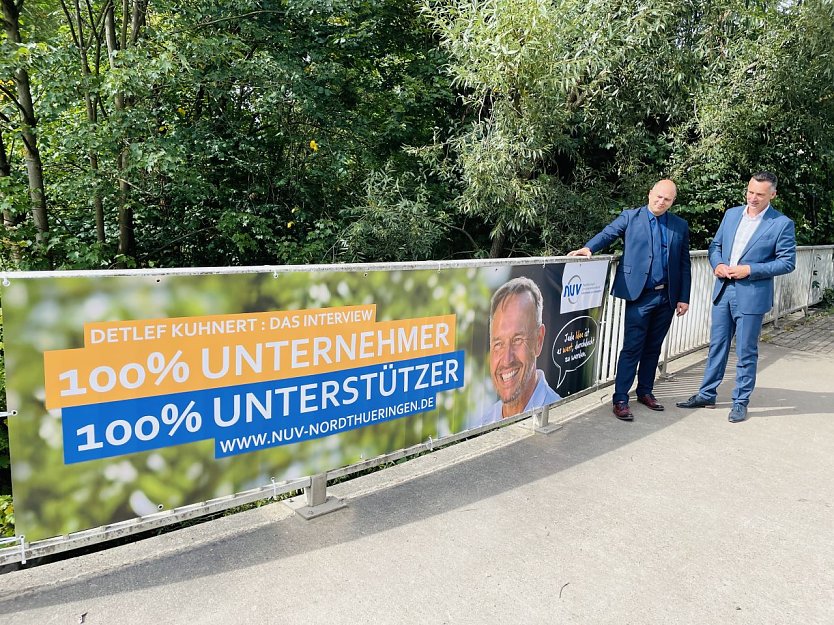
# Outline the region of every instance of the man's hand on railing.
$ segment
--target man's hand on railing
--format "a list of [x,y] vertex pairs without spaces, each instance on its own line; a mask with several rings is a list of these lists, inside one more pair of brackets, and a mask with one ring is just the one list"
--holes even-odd
[[592,251],[588,247],[584,247],[570,252],[566,256],[577,256],[592,257]]

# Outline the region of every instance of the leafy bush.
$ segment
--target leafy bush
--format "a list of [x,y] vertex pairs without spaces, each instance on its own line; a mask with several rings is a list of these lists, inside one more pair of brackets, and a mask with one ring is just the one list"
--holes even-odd
[[830,308],[834,307],[834,288],[829,287],[824,290],[820,303],[824,308]]
[[0,537],[11,537],[15,535],[14,523],[15,523],[13,502],[11,495],[2,495],[0,498]]

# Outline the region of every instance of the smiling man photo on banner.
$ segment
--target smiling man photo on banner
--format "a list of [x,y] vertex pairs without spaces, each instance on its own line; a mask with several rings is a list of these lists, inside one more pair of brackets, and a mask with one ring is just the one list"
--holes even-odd
[[545,327],[542,322],[543,302],[541,291],[535,282],[525,277],[517,277],[502,285],[492,296],[490,308],[490,353],[489,358],[490,374],[498,399],[483,415],[481,426],[556,402],[562,398],[548,384],[542,370],[537,368],[537,359],[542,350],[545,336]]

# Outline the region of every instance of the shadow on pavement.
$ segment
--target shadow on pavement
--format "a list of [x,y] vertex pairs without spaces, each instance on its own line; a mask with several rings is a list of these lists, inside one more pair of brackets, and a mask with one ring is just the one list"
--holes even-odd
[[[347,501],[348,508],[307,522],[296,515],[263,526],[141,562],[86,575],[76,569],[83,564],[83,557],[44,565],[67,570],[67,575],[81,575],[81,579],[22,590],[15,596],[0,599],[0,614],[75,601],[89,601],[94,598],[178,583],[292,557],[382,532],[445,512],[460,510],[473,516],[451,530],[466,534],[477,530],[477,512],[480,501],[510,490],[525,486],[655,433],[686,416],[680,411],[653,412],[635,403],[635,423],[622,423],[613,418],[607,404],[565,424],[562,429],[551,435],[530,435],[508,445],[427,475]],[[148,549],[155,549],[154,539],[148,539]],[[8,575],[27,575],[26,569]]]
[[[654,412],[633,401],[634,423],[616,421],[607,402],[566,423],[562,429],[551,435],[530,435],[495,450],[413,479],[348,500],[348,508],[308,522],[295,515],[190,547],[173,547],[170,553],[88,574],[83,573],[84,558],[70,559],[44,566],[56,567],[77,579],[47,585],[19,584],[20,590],[0,592],[0,614],[94,599],[197,580],[310,553],[377,534],[441,514],[456,511],[464,516],[448,530],[459,533],[462,541],[479,531],[478,512],[485,500],[515,489],[548,488],[547,482],[536,482],[652,435],[696,412],[674,407],[674,402],[696,392],[703,372],[703,363],[679,371],[673,380],[658,383],[655,394],[667,407],[666,412]],[[756,390],[750,418],[798,417],[797,403],[809,404],[809,392],[763,386]],[[760,371],[770,367],[791,366],[791,362],[814,363],[817,355],[770,347],[761,354]],[[735,367],[731,361],[719,393],[719,411],[729,404]],[[253,588],[275,588],[276,601],[281,601],[280,580],[253,579]],[[834,392],[825,389],[812,392],[812,403],[830,407]],[[178,534],[180,539],[188,541],[187,529],[147,541],[148,551],[160,547],[156,542]],[[559,492],[539,492],[539,497],[559,497]],[[356,567],[362,567],[362,550],[357,548]],[[511,518],[516,512],[509,506],[505,514]],[[23,576],[34,570],[9,573]],[[547,519],[558,525],[560,519]],[[417,539],[413,548],[421,549]]]

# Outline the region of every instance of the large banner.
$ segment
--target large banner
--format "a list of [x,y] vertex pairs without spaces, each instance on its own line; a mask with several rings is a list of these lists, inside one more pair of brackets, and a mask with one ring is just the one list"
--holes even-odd
[[8,407],[18,412],[9,421],[16,531],[33,540],[90,528],[243,491],[266,483],[319,473],[554,403],[593,384],[595,378],[598,329],[608,267],[607,261],[437,269],[169,275],[14,276],[2,291]]

